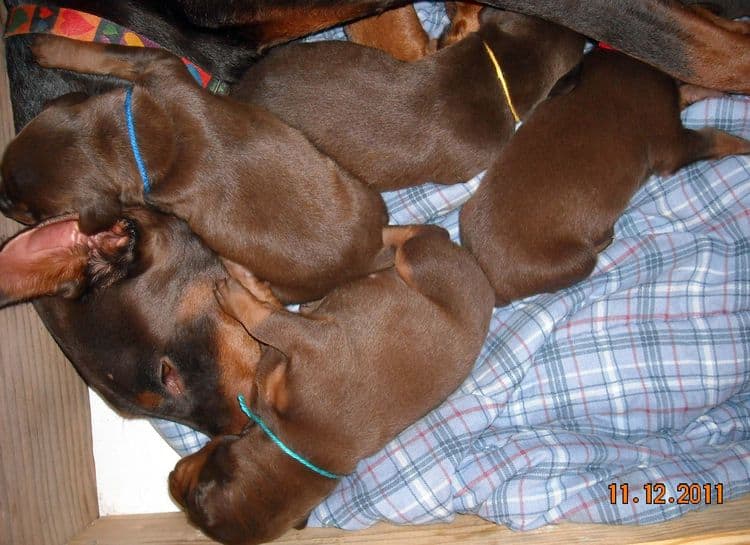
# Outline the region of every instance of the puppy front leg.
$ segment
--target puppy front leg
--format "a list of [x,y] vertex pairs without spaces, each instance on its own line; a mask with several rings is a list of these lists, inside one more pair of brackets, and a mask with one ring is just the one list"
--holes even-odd
[[259,301],[275,309],[281,309],[283,306],[279,300],[272,291],[268,282],[260,281],[254,274],[244,267],[226,258],[221,258],[221,262],[231,277],[235,279],[255,297]]
[[[236,278],[229,278],[216,282],[215,296],[223,310],[243,325],[246,331],[259,342],[271,346],[288,356],[300,350],[315,350],[319,343],[324,342],[327,337],[328,328],[323,321],[307,317],[288,311],[281,306],[269,290],[268,295],[273,299],[267,299],[264,287],[259,289],[255,282],[248,282],[247,277],[241,281]],[[242,267],[230,268],[231,274],[237,274],[238,270],[245,271]]]
[[33,41],[31,49],[38,64],[43,67],[63,69],[81,73],[111,75],[133,82],[138,82],[155,73],[166,75],[165,71],[172,77],[178,74],[182,74],[189,79],[189,75],[179,58],[165,51],[158,49],[84,42],[52,35],[38,35]]

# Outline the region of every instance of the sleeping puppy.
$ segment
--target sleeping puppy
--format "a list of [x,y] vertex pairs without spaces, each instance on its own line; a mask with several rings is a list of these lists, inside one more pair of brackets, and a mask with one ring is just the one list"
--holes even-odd
[[265,345],[253,387],[245,392],[250,410],[286,446],[317,468],[312,469],[283,452],[260,427],[252,424],[242,436],[219,437],[197,453],[180,461],[170,476],[170,492],[186,510],[189,518],[210,536],[226,543],[251,544],[271,540],[306,519],[308,513],[336,486],[338,477],[353,471],[357,461],[377,451],[409,425],[435,407],[460,385],[471,369],[487,333],[493,300],[492,290],[469,253],[450,242],[445,231],[435,227],[386,228],[384,241],[396,247],[395,267],[335,289],[311,311],[296,315],[267,302],[267,291],[250,276],[236,267],[229,268],[236,280],[219,283],[216,295],[224,309],[243,324],[249,334]]
[[[514,109],[523,120],[551,92],[560,79],[580,62],[583,50],[583,38],[573,32],[535,18],[487,8],[482,13],[482,25],[478,33],[415,63],[401,63],[378,51],[343,42],[295,44],[274,50],[249,70],[231,94],[236,99],[263,106],[306,135],[319,149],[376,190],[396,189],[428,182],[449,183],[463,182],[485,169],[514,132]],[[492,59],[497,60],[510,90],[506,98]]]
[[178,58],[161,50],[85,43],[54,36],[39,36],[33,48],[40,65],[96,74],[111,74],[136,84],[128,90],[120,89],[91,98],[63,97],[30,122],[8,146],[3,159],[0,211],[26,225],[67,212],[78,212],[82,231],[89,235],[112,226],[124,206],[150,205],[186,220],[194,232],[214,251],[253,270],[260,277],[269,281],[285,302],[315,300],[340,283],[387,266],[389,257],[382,255],[381,231],[387,220],[383,199],[314,148],[302,134],[261,108],[213,95],[197,86]]
[[[711,128],[694,131],[682,127],[677,85],[670,77],[617,52],[599,49],[586,56],[579,85],[568,95],[556,97],[541,105],[488,170],[478,191],[463,207],[460,217],[461,239],[476,257],[495,290],[498,306],[532,294],[561,289],[587,277],[595,266],[597,254],[611,242],[614,224],[637,189],[652,174],[667,175],[694,161],[750,152],[750,142]],[[692,101],[700,98],[691,85]]]
[[241,432],[247,421],[236,402],[237,389],[250,390],[261,351],[258,343],[234,320],[221,311],[213,293],[215,282],[227,275],[218,258],[198,241],[183,221],[145,208],[124,209],[123,218],[110,229],[89,237],[82,233],[74,217],[57,218],[14,236],[0,251],[0,300],[5,304],[31,299],[64,353],[87,383],[120,412],[137,416],[154,416],[182,422],[210,435]]

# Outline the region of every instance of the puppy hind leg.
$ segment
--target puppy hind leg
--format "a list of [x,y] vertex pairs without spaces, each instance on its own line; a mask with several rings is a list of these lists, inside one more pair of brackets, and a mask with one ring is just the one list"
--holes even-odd
[[682,167],[697,161],[705,159],[717,159],[732,155],[750,154],[750,141],[713,128],[703,128],[698,130],[684,129],[681,138],[675,142],[676,147],[669,153],[665,154],[666,158],[658,163],[653,170],[661,175],[668,175]]
[[596,265],[598,250],[606,248],[606,239],[591,244],[575,240],[559,240],[543,251],[537,251],[532,255],[527,256],[525,260],[519,260],[510,272],[507,282],[500,286],[495,286],[497,290],[497,303],[505,304],[529,296],[541,293],[552,293],[571,286],[589,277]]
[[151,48],[144,48],[85,42],[53,35],[39,35],[34,38],[31,49],[38,64],[43,67],[63,69],[75,72],[102,75],[110,75],[133,82],[139,81],[144,77],[153,73],[157,67],[165,67],[173,78],[175,73],[183,73],[190,78],[181,61],[177,57],[163,50]]

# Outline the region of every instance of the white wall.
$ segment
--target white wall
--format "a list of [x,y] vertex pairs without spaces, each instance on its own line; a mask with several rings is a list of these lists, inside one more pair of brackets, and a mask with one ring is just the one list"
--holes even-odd
[[117,414],[93,391],[89,390],[90,399],[94,454],[100,515],[164,512],[179,510],[168,495],[167,477],[180,457],[156,432],[146,419],[124,419]]

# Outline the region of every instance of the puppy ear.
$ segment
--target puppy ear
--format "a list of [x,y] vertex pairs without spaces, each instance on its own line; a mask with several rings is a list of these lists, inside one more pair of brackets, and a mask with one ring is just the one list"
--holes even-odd
[[94,202],[83,203],[78,207],[79,213],[79,226],[82,232],[87,235],[92,235],[111,227],[122,215],[122,205],[116,197],[102,196]]
[[263,394],[265,403],[270,407],[280,414],[284,414],[288,410],[290,401],[287,380],[288,361],[285,357],[281,357],[279,363],[265,376]]
[[46,101],[45,102],[42,109],[46,109],[53,106],[66,107],[73,106],[86,100],[90,97],[86,93],[80,92],[72,92]]
[[50,222],[22,231],[4,243],[0,249],[0,307],[45,296],[60,295],[70,298],[78,297],[85,286],[86,280],[85,276],[88,259],[88,253],[86,247],[75,242],[75,220],[62,220],[55,222]]
[[558,80],[548,93],[548,97],[552,97],[565,95],[572,91],[580,82],[582,70],[582,63],[578,63],[576,66]]

